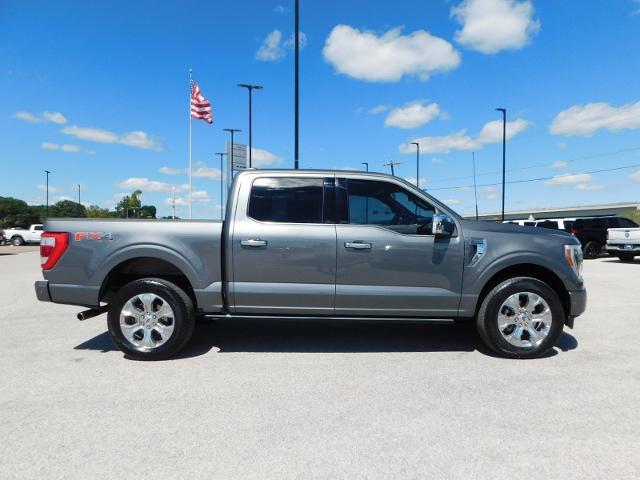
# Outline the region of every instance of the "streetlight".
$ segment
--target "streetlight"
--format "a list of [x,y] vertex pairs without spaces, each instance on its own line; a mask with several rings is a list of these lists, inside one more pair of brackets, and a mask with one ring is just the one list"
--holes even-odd
[[49,175],[52,171],[44,170],[46,174],[46,214],[47,218],[49,214]]
[[259,85],[245,84],[241,83],[237,86],[247,89],[249,94],[249,160],[248,167],[251,168],[252,166],[252,92],[255,88],[255,90],[260,90],[264,88]]
[[78,194],[78,204],[81,205],[81,185],[79,184],[77,184]]
[[419,183],[419,171],[420,151],[420,144],[417,142],[411,142],[411,144],[415,145],[417,149],[416,164],[416,185],[419,189],[420,188]]
[[361,162],[364,166],[365,165],[366,170],[368,173],[369,169],[369,163],[367,162]]
[[295,13],[294,17],[295,29],[294,37],[295,47],[295,87],[294,116],[294,168],[299,169],[299,0],[295,0]]
[[501,218],[503,222],[505,218],[505,179],[506,157],[506,108],[496,108],[496,111],[502,112],[503,120],[503,144],[502,155],[503,159],[502,178],[502,213]]
[[476,222],[478,219],[478,211],[477,190],[476,179],[475,158],[475,152],[472,152],[473,175],[474,188],[475,206],[475,212]]
[[226,128],[222,130],[229,132],[230,134],[231,146],[229,162],[229,168],[227,174],[229,181],[228,183],[230,184],[233,176],[233,168],[234,146],[234,133],[242,131],[240,129]]
[[215,154],[220,156],[220,173],[221,177],[220,182],[221,204],[221,210],[220,217],[221,215],[221,220],[223,219],[224,205],[224,196],[223,175],[223,170],[224,172],[223,163],[223,159],[226,154],[227,156],[227,153],[223,152],[218,152]]

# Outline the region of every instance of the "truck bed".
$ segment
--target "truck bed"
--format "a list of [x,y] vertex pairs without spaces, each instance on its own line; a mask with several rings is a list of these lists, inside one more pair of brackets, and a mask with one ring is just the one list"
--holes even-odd
[[221,244],[223,221],[96,219],[47,219],[44,224],[47,232],[69,232],[69,246],[54,269],[42,271],[47,282],[47,293],[53,302],[93,307],[97,307],[107,294],[102,287],[109,275],[144,273],[149,269],[157,275],[171,275],[172,271],[182,272],[189,282],[189,287],[202,310],[208,312],[219,312],[222,308]]

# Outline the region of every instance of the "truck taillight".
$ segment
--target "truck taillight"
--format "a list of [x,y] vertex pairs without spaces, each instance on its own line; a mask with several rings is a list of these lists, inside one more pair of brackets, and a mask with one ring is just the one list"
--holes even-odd
[[572,228],[571,230],[571,234],[575,236],[577,234],[577,230],[576,228]]
[[69,233],[44,232],[41,237],[40,252],[42,269],[47,270],[53,268],[58,261],[67,249],[69,241]]

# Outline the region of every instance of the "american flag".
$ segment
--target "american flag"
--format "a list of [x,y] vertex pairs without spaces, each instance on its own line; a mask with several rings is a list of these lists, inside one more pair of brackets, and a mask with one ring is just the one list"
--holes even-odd
[[193,82],[191,90],[191,101],[190,103],[191,117],[197,119],[201,119],[210,124],[213,124],[211,104],[201,93],[197,83]]

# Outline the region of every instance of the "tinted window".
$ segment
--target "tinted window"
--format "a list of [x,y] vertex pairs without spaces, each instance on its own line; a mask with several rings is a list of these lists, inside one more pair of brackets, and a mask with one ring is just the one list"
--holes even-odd
[[271,222],[302,223],[322,223],[323,199],[323,188],[324,180],[320,178],[260,178],[254,181],[251,192],[248,215],[257,220]]
[[43,226],[34,226],[34,231],[43,231]]
[[621,218],[617,219],[619,220],[620,227],[625,228],[637,228],[638,226],[636,223],[626,218]]
[[571,232],[573,225],[574,222],[572,221],[565,220],[564,223],[564,230],[568,232]]
[[525,226],[535,226],[535,222],[532,222],[526,221],[522,224]]
[[539,227],[550,229],[559,229],[558,222],[556,221],[545,221],[541,222],[538,222],[536,226]]
[[380,225],[398,232],[408,234],[431,234],[432,222],[435,211],[434,207],[412,193],[399,186],[392,183],[366,180],[347,180],[348,210],[348,220],[350,224]]

